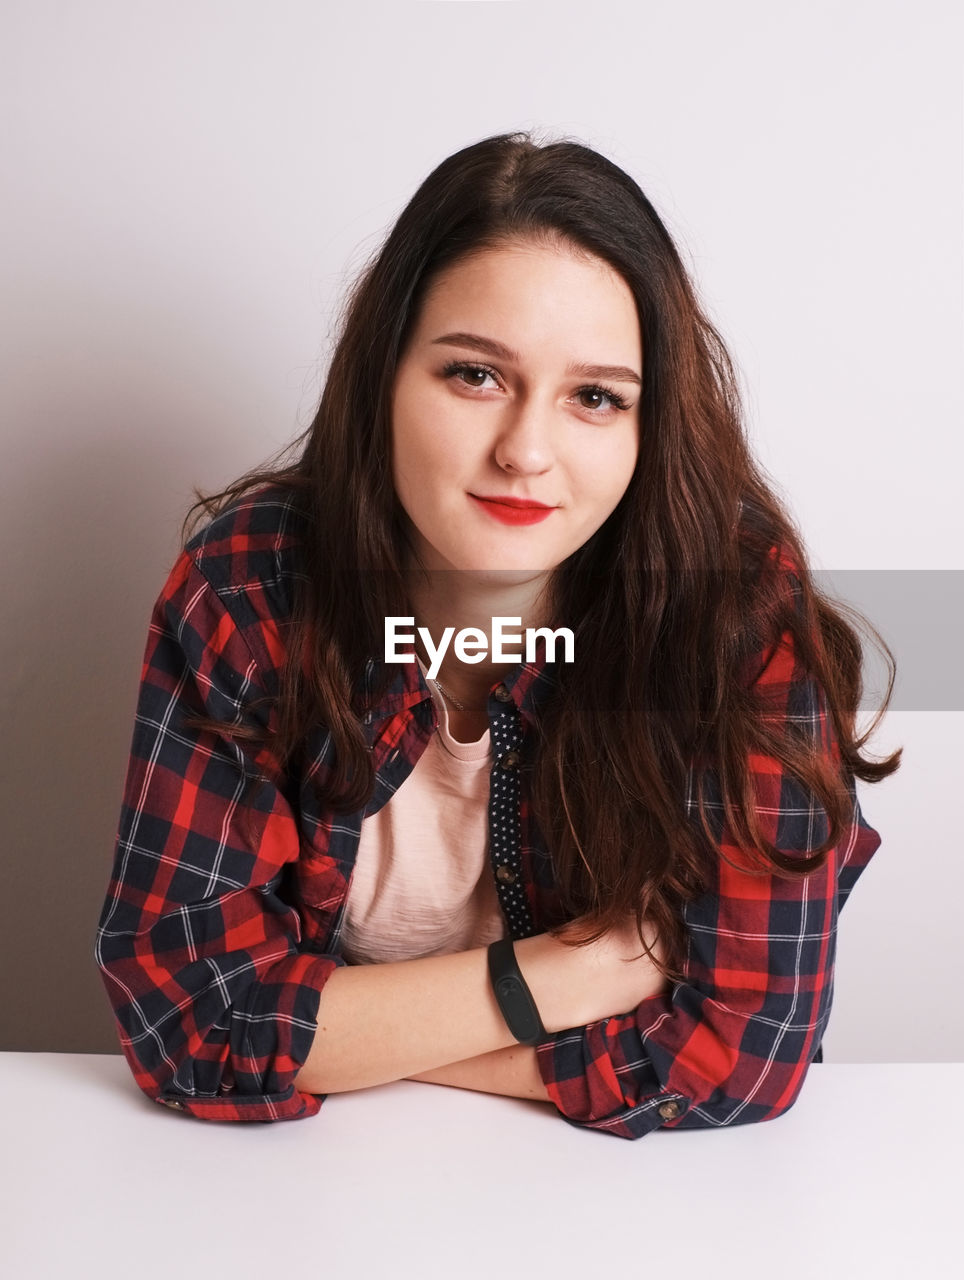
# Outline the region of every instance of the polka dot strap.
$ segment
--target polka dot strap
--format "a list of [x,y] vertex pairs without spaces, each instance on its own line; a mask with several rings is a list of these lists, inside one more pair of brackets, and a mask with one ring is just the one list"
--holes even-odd
[[519,770],[521,762],[522,732],[518,710],[512,705],[502,707],[490,722],[493,748],[493,764],[490,777],[489,818],[489,847],[500,904],[511,938],[520,939],[535,933],[523,885],[521,847],[520,783]]

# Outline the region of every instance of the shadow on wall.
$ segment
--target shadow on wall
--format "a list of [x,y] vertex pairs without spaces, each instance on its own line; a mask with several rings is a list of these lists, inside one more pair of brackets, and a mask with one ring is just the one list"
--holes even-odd
[[[93,959],[94,930],[108,883],[140,671],[151,609],[179,549],[179,524],[191,499],[192,484],[241,472],[256,459],[223,464],[239,435],[229,406],[212,423],[209,406],[179,402],[176,352],[164,372],[132,368],[118,370],[113,358],[87,364],[81,385],[66,378],[22,391],[14,428],[22,443],[2,485],[7,554],[0,570],[6,625],[0,638],[0,709],[6,745],[0,779],[0,827],[4,835],[0,893],[0,1050],[119,1052],[111,1011]],[[202,475],[206,452],[221,461]]]

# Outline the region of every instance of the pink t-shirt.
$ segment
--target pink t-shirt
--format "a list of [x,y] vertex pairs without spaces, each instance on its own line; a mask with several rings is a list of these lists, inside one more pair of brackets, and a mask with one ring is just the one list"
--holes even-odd
[[505,936],[505,926],[488,857],[487,818],[491,756],[489,730],[476,742],[460,743],[451,736],[445,700],[430,683],[440,726],[402,787],[381,810],[363,821],[355,866],[349,890],[343,934],[345,959],[352,964],[384,963],[431,955],[450,954],[482,946]]

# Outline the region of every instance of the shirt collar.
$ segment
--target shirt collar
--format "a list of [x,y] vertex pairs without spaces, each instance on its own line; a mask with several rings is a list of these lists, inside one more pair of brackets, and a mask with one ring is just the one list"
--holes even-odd
[[[431,694],[417,662],[411,645],[412,661],[386,664],[382,658],[372,658],[367,662],[362,682],[365,701],[370,707],[364,718],[366,724],[389,719],[431,699]],[[546,658],[544,637],[538,636],[536,643],[536,654],[533,661],[520,664],[506,672],[501,682],[510,693],[512,701],[525,719],[531,720],[551,696],[558,684],[557,663]],[[390,672],[387,683],[378,699],[371,703],[370,691],[381,683],[386,667]]]

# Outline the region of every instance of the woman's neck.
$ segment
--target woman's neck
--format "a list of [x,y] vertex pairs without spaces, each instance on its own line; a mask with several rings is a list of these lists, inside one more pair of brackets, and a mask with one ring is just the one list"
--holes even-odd
[[[519,621],[501,627],[506,637],[513,634],[523,636],[520,645],[504,643],[505,651],[525,652],[524,635],[527,628],[546,625],[549,617],[545,600],[546,576],[522,582],[492,581],[494,576],[454,571],[438,571],[420,575],[410,584],[410,597],[416,628],[427,629],[437,652],[448,627],[453,629],[448,645],[436,666],[435,675],[449,701],[450,710],[477,717],[484,714],[489,688],[503,675],[518,665],[518,661],[496,661],[493,655],[493,618],[507,618]],[[465,629],[472,629],[485,638],[484,656],[473,664],[459,655],[456,637]],[[433,656],[419,639],[417,646],[423,662],[429,667]]]

